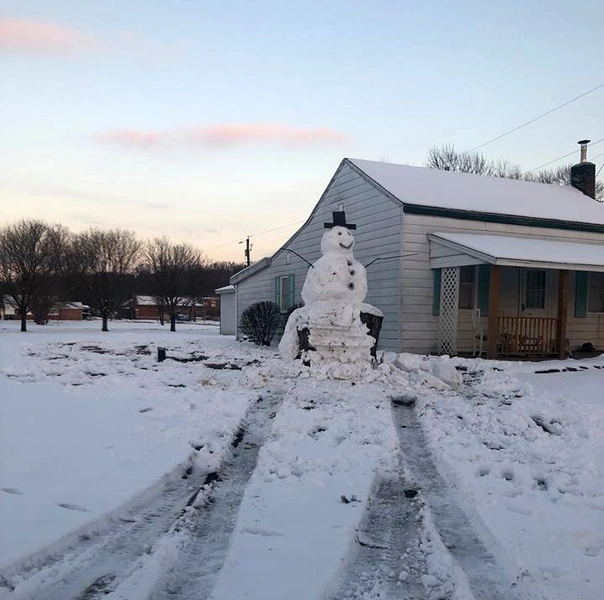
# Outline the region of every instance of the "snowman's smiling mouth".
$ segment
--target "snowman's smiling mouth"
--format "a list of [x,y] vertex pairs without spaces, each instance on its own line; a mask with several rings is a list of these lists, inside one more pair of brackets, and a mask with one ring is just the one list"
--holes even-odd
[[350,244],[346,245],[342,243],[339,244],[339,246],[345,249],[350,249],[352,247],[353,243],[354,242],[350,242]]

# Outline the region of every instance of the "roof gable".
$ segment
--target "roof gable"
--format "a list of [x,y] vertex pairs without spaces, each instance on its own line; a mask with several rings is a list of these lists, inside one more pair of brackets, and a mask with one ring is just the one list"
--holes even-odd
[[433,169],[356,159],[347,159],[350,163],[381,188],[404,204],[448,210],[468,211],[479,213],[495,213],[532,219],[543,219],[600,225],[604,225],[604,206],[570,186],[561,186]]

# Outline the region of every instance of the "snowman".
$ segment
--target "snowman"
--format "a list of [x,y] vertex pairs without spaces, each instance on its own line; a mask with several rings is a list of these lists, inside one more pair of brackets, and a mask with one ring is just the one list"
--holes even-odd
[[[302,296],[305,306],[293,312],[288,320],[279,347],[282,358],[292,359],[300,356],[304,361],[329,359],[344,362],[352,362],[371,359],[370,351],[376,340],[368,334],[368,329],[361,319],[361,313],[367,313],[382,317],[382,313],[374,307],[363,302],[367,293],[366,268],[354,258],[353,251],[355,241],[351,231],[356,229],[356,225],[346,223],[345,212],[333,212],[333,223],[325,223],[326,230],[321,241],[322,256],[309,268],[302,290]],[[300,352],[299,332],[307,332],[309,345],[314,351]]]

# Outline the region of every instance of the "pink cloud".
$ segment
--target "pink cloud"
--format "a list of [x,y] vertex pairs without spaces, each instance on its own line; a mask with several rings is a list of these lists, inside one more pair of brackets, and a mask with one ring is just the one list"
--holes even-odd
[[180,54],[188,48],[185,42],[170,43],[159,43],[135,32],[120,33],[109,39],[101,39],[85,32],[55,23],[21,19],[0,18],[0,50],[41,54],[64,54],[89,51],[121,57],[128,56],[140,60],[153,62]]
[[145,132],[130,130],[117,130],[96,136],[98,141],[129,147],[150,147],[155,146],[167,140],[167,135],[157,132]]
[[41,53],[45,52],[64,53],[91,47],[98,43],[94,37],[55,23],[34,21],[21,19],[0,19],[0,49]]
[[249,142],[269,143],[273,142],[284,143],[307,143],[330,142],[341,142],[346,140],[347,136],[325,128],[311,129],[302,129],[280,124],[264,123],[266,124],[232,124],[212,126],[195,131],[190,134],[190,140],[199,141],[211,145],[234,145]]
[[349,140],[347,135],[325,128],[303,129],[281,124],[228,124],[199,128],[191,128],[177,131],[157,132],[148,132],[129,130],[117,130],[97,136],[98,141],[113,143],[129,147],[146,147],[157,146],[161,144],[184,145],[191,144],[209,146],[235,146],[249,143],[254,144],[288,144],[299,145],[329,143],[339,143]]

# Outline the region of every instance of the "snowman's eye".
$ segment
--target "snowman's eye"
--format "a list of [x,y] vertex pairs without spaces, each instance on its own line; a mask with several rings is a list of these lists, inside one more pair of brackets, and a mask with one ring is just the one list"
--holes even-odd
[[338,232],[338,235],[340,236],[343,234],[340,232]]

